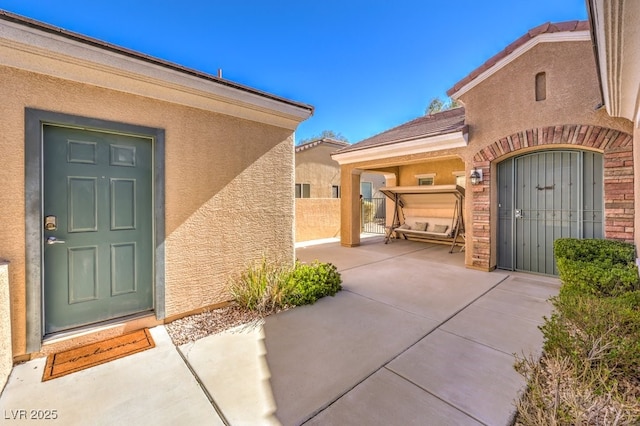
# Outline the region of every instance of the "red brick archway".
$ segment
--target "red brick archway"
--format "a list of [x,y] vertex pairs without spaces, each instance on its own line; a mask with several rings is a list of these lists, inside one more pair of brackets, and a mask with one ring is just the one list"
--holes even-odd
[[483,170],[483,182],[472,188],[473,256],[472,266],[487,270],[491,268],[491,250],[495,250],[496,245],[492,240],[491,217],[492,213],[490,193],[491,187],[491,166],[506,157],[512,156],[518,151],[534,151],[570,145],[602,152],[604,157],[605,238],[632,242],[634,237],[633,147],[632,136],[624,132],[603,127],[586,125],[565,125],[530,129],[516,133],[496,141],[476,153],[473,159],[473,167]]

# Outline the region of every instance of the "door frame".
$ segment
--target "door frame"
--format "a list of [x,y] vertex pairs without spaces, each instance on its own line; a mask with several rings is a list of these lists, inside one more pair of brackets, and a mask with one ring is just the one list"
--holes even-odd
[[165,188],[165,129],[154,128],[67,114],[30,108],[25,108],[25,244],[26,318],[26,353],[40,352],[44,335],[43,260],[44,239],[42,222],[43,214],[43,125],[55,125],[93,131],[103,131],[143,137],[151,139],[153,162],[153,177],[154,257],[153,265],[154,283],[153,305],[156,318],[160,320],[165,318]]

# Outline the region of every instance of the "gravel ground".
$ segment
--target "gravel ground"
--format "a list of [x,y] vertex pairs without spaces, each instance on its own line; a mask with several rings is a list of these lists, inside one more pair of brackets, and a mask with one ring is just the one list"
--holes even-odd
[[212,334],[216,334],[234,327],[247,324],[252,324],[257,325],[263,320],[263,316],[259,313],[246,310],[236,305],[231,305],[226,307],[208,311],[179,319],[170,323],[165,326],[170,337],[175,345],[180,345],[198,340]]

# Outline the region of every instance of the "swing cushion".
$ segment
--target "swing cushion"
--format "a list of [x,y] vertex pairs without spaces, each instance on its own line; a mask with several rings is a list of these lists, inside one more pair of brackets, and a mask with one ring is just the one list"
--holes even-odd
[[448,229],[448,225],[433,225],[429,230],[430,232],[437,233],[446,233],[447,229]]
[[413,226],[409,229],[412,229],[418,231],[425,231],[427,230],[428,222],[415,222],[415,226]]
[[[451,218],[420,217],[416,216],[406,216],[404,224],[395,229],[396,233],[405,235],[409,237],[413,235],[416,236],[446,238],[452,238],[451,231],[447,232],[451,222]],[[430,224],[427,229],[426,224]]]

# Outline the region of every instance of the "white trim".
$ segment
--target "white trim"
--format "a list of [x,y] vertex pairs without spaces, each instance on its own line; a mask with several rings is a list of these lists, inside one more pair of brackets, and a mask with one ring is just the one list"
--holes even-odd
[[453,175],[457,177],[462,176],[466,176],[466,171],[462,170],[463,171],[453,171],[452,174]]
[[436,174],[437,173],[428,173],[424,174],[417,174],[413,176],[418,179],[425,178],[435,178]]
[[390,143],[386,145],[373,147],[349,152],[333,154],[332,159],[336,161],[341,165],[365,161],[385,159],[407,155],[424,153],[453,148],[466,147],[468,142],[467,134],[460,131],[453,133],[423,138],[407,141]]
[[310,110],[283,101],[247,91],[166,67],[61,36],[12,22],[0,20],[0,65],[7,66],[78,82],[211,111],[292,129],[312,114]]
[[609,115],[613,117],[623,117],[635,122],[637,128],[640,118],[640,58],[638,38],[638,27],[640,23],[640,1],[620,1],[590,0],[592,22],[598,57],[598,63],[604,104]]
[[537,36],[516,49],[485,71],[463,86],[450,96],[456,100],[465,93],[485,80],[534,47],[541,43],[552,42],[561,42],[590,41],[590,31],[574,31],[570,32],[544,33]]

